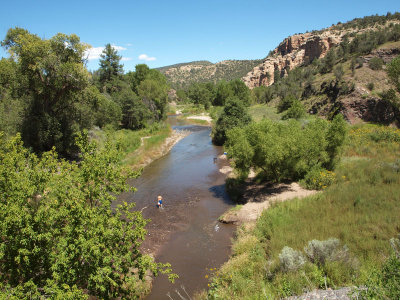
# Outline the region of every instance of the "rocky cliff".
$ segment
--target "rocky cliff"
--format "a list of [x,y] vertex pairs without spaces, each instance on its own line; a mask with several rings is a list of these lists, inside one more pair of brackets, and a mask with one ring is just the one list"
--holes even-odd
[[274,83],[274,73],[278,71],[281,76],[284,76],[290,70],[300,65],[311,61],[316,58],[324,57],[330,48],[340,43],[342,38],[343,34],[338,31],[330,31],[328,30],[321,33],[313,33],[297,34],[287,38],[273,51],[271,55],[264,59],[262,63],[257,66],[244,77],[242,79],[250,89],[263,85],[268,86]]

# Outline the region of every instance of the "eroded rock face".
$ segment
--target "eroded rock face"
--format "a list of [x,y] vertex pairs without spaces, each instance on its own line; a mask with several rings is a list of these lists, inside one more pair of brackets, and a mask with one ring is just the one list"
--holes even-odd
[[253,88],[263,85],[268,86],[274,84],[274,74],[277,69],[281,75],[285,75],[290,70],[304,63],[308,63],[314,59],[324,57],[331,48],[341,42],[342,36],[343,35],[326,31],[320,34],[309,33],[293,35],[287,38],[273,51],[273,55],[266,58],[264,60],[261,64],[257,66],[242,79],[249,88]]
[[389,125],[390,124],[397,124],[399,117],[398,111],[388,102],[380,99],[376,97],[369,97],[365,99],[354,93],[340,101],[340,111],[348,122],[352,124],[362,121]]

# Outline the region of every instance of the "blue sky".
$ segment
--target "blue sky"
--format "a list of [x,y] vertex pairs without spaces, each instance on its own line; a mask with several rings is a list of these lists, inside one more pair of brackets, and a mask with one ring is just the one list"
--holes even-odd
[[[262,59],[286,37],[293,34],[326,27],[341,22],[368,15],[400,11],[400,2],[385,0],[376,1],[364,0],[311,1],[227,0],[171,0],[91,1],[85,0],[75,1],[14,0],[2,1],[0,13],[0,39],[4,39],[8,29],[17,26],[22,27],[43,38],[49,38],[59,32],[68,34],[75,33],[80,37],[82,42],[90,44],[93,48],[88,65],[89,70],[98,69],[98,55],[105,44],[112,43],[123,57],[124,71],[134,70],[135,64],[146,63],[153,68],[183,62],[198,60],[207,60],[214,62],[230,59]],[[0,56],[6,56],[4,49],[0,49]]]

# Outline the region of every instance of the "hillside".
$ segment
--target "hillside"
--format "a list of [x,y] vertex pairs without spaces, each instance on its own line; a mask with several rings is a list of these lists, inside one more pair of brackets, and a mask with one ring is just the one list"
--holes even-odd
[[309,32],[302,34],[297,34],[290,36],[282,41],[263,61],[241,79],[246,83],[249,88],[261,86],[268,86],[273,84],[277,76],[282,77],[287,75],[289,71],[299,66],[310,64],[313,60],[322,58],[326,56],[329,50],[339,45],[343,42],[352,41],[355,36],[368,32],[384,30],[400,23],[400,12],[395,14],[386,16],[373,16],[360,19],[355,19],[349,22],[343,24],[339,22],[338,24],[322,30]]
[[158,70],[165,75],[172,88],[176,89],[188,87],[191,83],[211,82],[215,83],[222,80],[228,81],[234,79],[240,78],[246,75],[251,70],[262,62],[262,60],[226,60],[213,64],[207,61],[199,61],[179,64],[158,68]]

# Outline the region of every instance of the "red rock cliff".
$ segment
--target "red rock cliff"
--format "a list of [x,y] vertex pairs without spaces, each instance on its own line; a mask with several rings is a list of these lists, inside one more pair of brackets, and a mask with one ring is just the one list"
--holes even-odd
[[285,75],[288,71],[300,65],[311,61],[316,58],[324,57],[330,48],[340,43],[342,35],[333,33],[329,31],[325,31],[320,34],[309,33],[293,35],[287,38],[274,50],[272,55],[264,59],[263,63],[257,66],[244,77],[242,79],[249,88],[253,88],[263,85],[268,86],[274,83],[274,73],[277,69],[281,75]]

